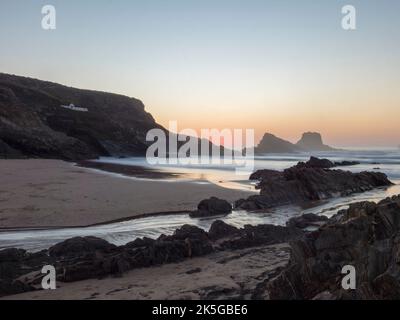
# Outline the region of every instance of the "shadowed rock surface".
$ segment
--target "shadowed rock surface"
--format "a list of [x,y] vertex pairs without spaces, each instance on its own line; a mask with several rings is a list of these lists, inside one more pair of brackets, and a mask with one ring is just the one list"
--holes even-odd
[[177,262],[190,258],[207,255],[215,251],[240,249],[286,242],[303,236],[303,232],[295,228],[280,227],[271,225],[247,226],[240,230],[221,221],[215,221],[208,232],[194,226],[185,225],[178,229],[170,236],[162,235],[156,240],[147,238],[137,239],[123,246],[115,246],[102,239],[94,237],[77,237],[66,240],[38,253],[30,253],[20,249],[7,249],[0,252],[0,296],[14,294],[34,290],[41,282],[43,275],[39,272],[44,265],[55,265],[58,281],[71,282],[87,279],[100,278],[111,275],[118,276],[129,270]]
[[[102,156],[144,155],[147,147],[145,136],[148,130],[154,128],[161,128],[149,113],[145,112],[143,103],[139,100],[120,95],[95,91],[76,89],[49,82],[0,73],[0,158],[13,158],[28,157],[53,158],[70,160],[95,158]],[[72,110],[61,106],[70,104],[87,109],[85,112]]]
[[258,170],[249,177],[253,180],[258,180],[257,188],[260,189],[260,195],[255,195],[251,196],[247,199],[241,199],[235,202],[235,207],[248,210],[256,210],[269,208],[277,206],[304,202],[321,200],[339,196],[346,196],[354,193],[367,191],[379,187],[389,186],[392,185],[385,174],[378,172],[367,172],[353,173],[349,171],[339,170],[322,169],[319,161],[317,167],[310,166],[305,163],[300,163],[290,168],[283,171],[267,170]]
[[312,156],[311,156],[309,160],[306,162],[300,162],[295,166],[298,168],[322,168],[327,169],[340,166],[350,166],[360,164],[359,162],[355,161],[347,161],[333,162],[327,159],[322,159]]
[[[277,299],[400,299],[400,269],[399,265],[400,241],[400,196],[395,196],[381,201],[377,204],[370,202],[363,202],[350,205],[349,210],[343,210],[329,220],[329,222],[316,231],[308,234],[303,238],[291,243],[292,250],[290,263],[281,274],[268,284],[269,298]],[[356,275],[356,290],[343,290],[341,283],[344,276],[341,272],[344,265],[350,265],[355,267]]]
[[216,240],[239,234],[239,229],[224,222],[220,220],[216,220],[211,226],[209,232],[209,237],[214,240]]
[[328,221],[328,217],[325,216],[308,213],[309,214],[304,214],[300,216],[289,219],[285,226],[289,227],[303,229],[305,229],[311,227],[319,227],[324,224]]
[[206,199],[201,201],[198,205],[198,209],[197,210],[190,213],[190,217],[194,218],[209,217],[209,216],[224,215],[228,214],[232,212],[232,206],[230,203],[225,200],[216,198],[217,197],[211,197],[210,199]]

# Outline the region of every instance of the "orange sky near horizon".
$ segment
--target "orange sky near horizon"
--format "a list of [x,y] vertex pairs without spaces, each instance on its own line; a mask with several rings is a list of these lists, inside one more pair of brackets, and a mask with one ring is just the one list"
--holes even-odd
[[117,93],[140,99],[157,122],[168,128],[168,121],[178,121],[179,129],[255,129],[257,143],[266,131],[295,143],[305,131],[321,132],[326,144],[337,146],[395,147],[400,145],[400,18],[400,0],[353,0],[357,15],[357,30],[347,30],[341,26],[343,1],[330,1],[294,0],[214,0],[191,1],[184,0],[154,1],[125,0],[109,1],[88,0],[52,1],[57,10],[57,29],[49,31],[41,28],[40,1],[2,0],[0,15],[0,42],[7,44],[0,47],[0,71],[55,82],[72,87]]
[[[317,96],[311,97],[302,101],[288,101],[284,97],[279,101],[274,101],[276,107],[265,107],[262,102],[252,104],[248,102],[246,107],[242,107],[241,103],[246,104],[239,101],[232,107],[195,104],[196,106],[185,112],[185,108],[154,108],[153,117],[166,128],[170,120],[177,121],[179,130],[187,128],[195,129],[199,134],[201,129],[213,128],[220,129],[255,129],[255,140],[257,144],[266,131],[291,142],[297,142],[303,132],[312,131],[321,133],[325,143],[338,147],[355,146],[368,146],[397,147],[400,143],[400,94],[396,96],[391,95],[385,96],[385,92],[379,94],[372,92],[359,99],[357,94],[329,101],[317,100]],[[152,111],[153,107],[149,106],[147,110]]]

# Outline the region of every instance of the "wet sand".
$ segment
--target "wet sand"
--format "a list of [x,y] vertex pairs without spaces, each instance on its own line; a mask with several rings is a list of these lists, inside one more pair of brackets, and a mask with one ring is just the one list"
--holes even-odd
[[139,178],[154,179],[164,179],[183,178],[183,175],[177,173],[173,173],[158,171],[148,168],[141,166],[126,165],[118,164],[85,160],[77,162],[77,166],[81,167],[101,170],[113,173],[121,174],[127,176]]
[[200,201],[211,196],[216,196],[232,202],[240,198],[249,196],[252,192],[224,188],[210,183],[202,184],[196,182],[152,180],[139,179],[75,166],[74,164],[58,160],[28,159],[30,160],[0,160],[0,228],[22,228],[84,226],[137,217],[146,214],[189,211],[194,210]]

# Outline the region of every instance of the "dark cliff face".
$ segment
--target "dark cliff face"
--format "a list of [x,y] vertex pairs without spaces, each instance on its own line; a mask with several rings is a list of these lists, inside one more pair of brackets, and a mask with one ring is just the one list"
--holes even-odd
[[[0,73],[0,158],[34,157],[43,158],[53,158],[71,160],[95,158],[99,156],[105,156],[144,155],[148,144],[145,140],[147,131],[153,128],[161,128],[149,113],[145,112],[143,103],[139,100],[116,94],[71,88],[54,83]],[[82,108],[73,110],[62,106],[71,106]]]

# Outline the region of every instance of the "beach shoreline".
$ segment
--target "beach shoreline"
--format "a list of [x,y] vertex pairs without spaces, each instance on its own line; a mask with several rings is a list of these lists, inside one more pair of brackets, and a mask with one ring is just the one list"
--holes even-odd
[[197,205],[201,200],[214,196],[219,197],[231,202],[255,193],[248,191],[229,189],[210,183],[199,183],[189,181],[135,178],[119,174],[94,169],[78,167],[73,163],[57,160],[26,159],[22,160],[0,160],[0,175],[2,179],[2,184],[0,188],[0,230],[36,228],[51,228],[84,227],[158,215],[183,213],[196,209]]

